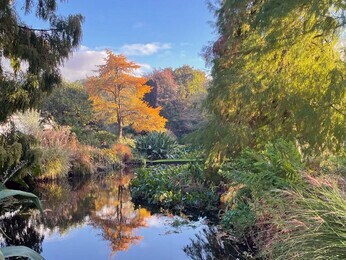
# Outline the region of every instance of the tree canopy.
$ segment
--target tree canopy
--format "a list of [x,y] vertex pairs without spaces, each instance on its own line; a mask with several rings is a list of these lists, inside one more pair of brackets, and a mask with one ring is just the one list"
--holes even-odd
[[[294,140],[305,154],[318,154],[328,151],[334,151],[342,147],[346,133],[345,117],[346,113],[345,63],[343,59],[343,51],[338,47],[341,32],[346,20],[344,15],[345,1],[295,0],[286,1],[276,0],[248,0],[244,1],[224,0],[216,11],[219,39],[206,50],[213,66],[212,71],[213,81],[209,90],[207,106],[214,117],[203,133],[206,144],[215,158],[222,158],[225,154],[232,155],[247,146],[259,148],[269,141],[279,138]],[[205,134],[209,134],[209,138],[205,138]]]
[[205,118],[201,110],[201,104],[206,95],[208,82],[207,77],[205,72],[201,70],[195,69],[187,65],[173,69],[171,68],[157,69],[150,73],[147,77],[155,82],[157,90],[157,96],[156,100],[158,105],[162,107],[162,115],[168,119],[167,128],[173,132],[176,136],[180,137],[186,134],[190,133],[198,128]]
[[[33,28],[21,20],[18,10],[18,2],[9,0],[1,0],[0,5],[0,92],[0,121],[6,120],[7,116],[18,110],[23,110],[34,107],[38,104],[43,92],[48,92],[60,83],[61,79],[60,73],[58,68],[75,48],[79,45],[82,33],[81,26],[84,18],[80,14],[63,17],[57,14],[57,0],[25,0],[23,8],[26,14],[33,12],[37,18],[45,22],[49,26],[46,28]],[[6,66],[7,62],[10,62],[11,66]]]
[[122,131],[124,126],[130,126],[136,131],[158,131],[163,130],[167,120],[159,114],[161,109],[160,107],[152,108],[143,99],[145,94],[150,92],[151,88],[145,84],[147,79],[135,76],[134,73],[140,66],[133,62],[127,60],[125,56],[121,55],[116,55],[108,50],[107,53],[106,64],[98,66],[98,76],[90,77],[86,81],[85,85],[96,112],[101,116],[107,119],[108,123],[117,123],[118,129],[118,138],[122,138]]

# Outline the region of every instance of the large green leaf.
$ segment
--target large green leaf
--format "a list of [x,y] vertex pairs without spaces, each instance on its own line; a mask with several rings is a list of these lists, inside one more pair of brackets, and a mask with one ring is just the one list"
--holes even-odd
[[41,212],[43,215],[43,209],[40,201],[38,197],[35,195],[31,193],[18,190],[6,189],[0,189],[0,201],[11,197],[18,196],[22,198],[31,200],[35,205]]
[[27,247],[23,246],[10,246],[8,247],[0,248],[0,260],[5,260],[5,257],[27,257],[33,260],[44,260],[44,258],[39,254],[33,250]]

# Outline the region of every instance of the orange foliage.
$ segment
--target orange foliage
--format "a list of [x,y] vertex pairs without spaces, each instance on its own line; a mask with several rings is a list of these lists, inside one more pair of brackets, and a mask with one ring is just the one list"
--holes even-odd
[[131,245],[138,243],[143,237],[136,235],[136,229],[147,226],[147,220],[151,215],[150,211],[143,208],[136,209],[131,201],[131,196],[128,187],[132,175],[121,174],[115,178],[104,179],[104,186],[108,188],[100,190],[95,200],[95,211],[91,212],[90,218],[92,223],[96,226],[102,229],[102,237],[110,242],[110,246],[113,254],[119,251],[125,251],[129,249]]
[[131,126],[136,132],[145,131],[162,131],[167,120],[163,117],[159,115],[161,108],[156,108],[150,107],[148,103],[143,100],[145,94],[150,92],[151,88],[145,84],[147,80],[144,78],[134,76],[134,71],[140,67],[138,64],[128,61],[125,56],[113,54],[110,50],[107,50],[106,64],[99,66],[98,72],[98,76],[89,77],[85,84],[87,91],[93,104],[94,109],[99,115],[103,117],[110,123],[118,123],[118,137],[122,138],[122,128],[125,126]]
[[130,161],[132,158],[132,152],[130,147],[124,144],[118,143],[116,143],[112,148],[112,150],[117,157],[118,158],[122,160],[120,161],[126,162]]

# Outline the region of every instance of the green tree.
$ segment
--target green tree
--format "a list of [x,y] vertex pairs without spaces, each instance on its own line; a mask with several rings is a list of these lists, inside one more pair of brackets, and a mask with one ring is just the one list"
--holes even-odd
[[339,0],[326,1],[314,0],[294,0],[286,1],[278,0],[247,1],[224,0],[216,11],[219,39],[207,49],[212,63],[212,81],[207,100],[207,106],[213,117],[203,133],[203,140],[208,141],[206,145],[213,158],[221,159],[238,152],[247,146],[261,149],[265,143],[274,139],[283,138],[294,141],[306,155],[338,150],[342,147],[346,134],[345,110],[346,106],[345,65],[341,49],[337,48],[345,21],[344,13],[346,2]]
[[201,71],[202,70],[195,69],[187,65],[178,68],[173,71],[173,76],[177,84],[179,85],[178,94],[180,94],[181,98],[189,98],[193,95],[197,93],[205,93],[206,91],[207,80],[205,72]]
[[91,122],[94,121],[94,117],[92,107],[92,102],[88,100],[89,96],[81,83],[77,82],[71,83],[64,82],[61,87],[54,89],[52,93],[43,100],[41,107],[42,111],[47,112],[52,115],[55,121],[60,125],[66,125],[71,126],[76,128],[80,128],[84,127]]
[[[37,18],[43,21],[47,24],[47,28],[43,29],[39,28],[33,28],[21,20],[19,13],[16,9],[18,5],[16,1],[6,0],[0,0],[0,7],[0,94],[0,121],[4,121],[9,115],[16,111],[34,107],[38,104],[43,92],[48,92],[60,83],[60,73],[58,68],[69,55],[80,43],[82,31],[81,26],[83,19],[82,15],[71,15],[67,17],[62,17],[56,13],[57,7],[56,0],[25,0],[23,8],[26,14],[33,12]],[[11,69],[4,67],[6,60],[10,60],[11,64]],[[21,66],[23,62],[27,66]]]

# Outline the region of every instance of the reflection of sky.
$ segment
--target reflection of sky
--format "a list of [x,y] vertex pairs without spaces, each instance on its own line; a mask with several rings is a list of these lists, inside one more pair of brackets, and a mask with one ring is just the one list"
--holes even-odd
[[45,237],[43,244],[43,251],[42,255],[48,260],[62,259],[66,260],[71,259],[83,259],[87,260],[108,259],[139,259],[143,260],[148,259],[154,260],[159,259],[167,260],[172,259],[189,259],[182,249],[182,248],[188,244],[202,228],[203,227],[194,228],[190,226],[185,226],[182,228],[173,228],[170,224],[175,219],[158,215],[154,215],[146,219],[147,227],[143,228],[139,228],[135,230],[135,234],[144,238],[137,244],[133,245],[126,251],[117,252],[115,255],[112,255],[109,245],[109,241],[104,241],[101,235],[101,230],[93,228],[92,226],[86,225],[71,229],[68,233],[62,236],[57,232]]

